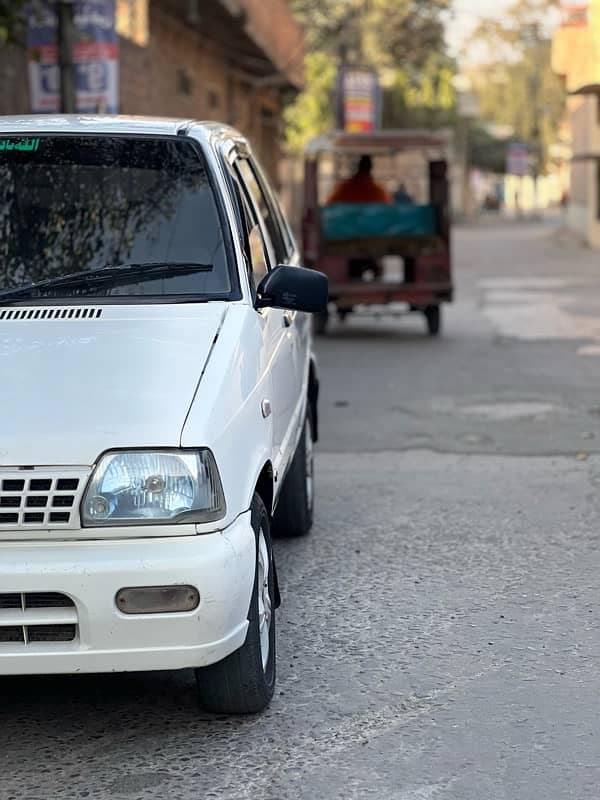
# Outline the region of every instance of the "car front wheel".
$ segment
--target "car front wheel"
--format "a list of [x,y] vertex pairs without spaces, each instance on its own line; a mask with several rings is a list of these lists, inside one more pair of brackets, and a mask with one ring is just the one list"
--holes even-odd
[[256,541],[256,561],[254,586],[248,616],[248,628],[245,642],[240,648],[221,661],[209,666],[197,669],[196,674],[200,704],[208,711],[216,713],[239,714],[256,713],[266,709],[274,693],[276,673],[275,604],[275,578],[268,513],[260,496],[255,493],[251,507],[251,519]]

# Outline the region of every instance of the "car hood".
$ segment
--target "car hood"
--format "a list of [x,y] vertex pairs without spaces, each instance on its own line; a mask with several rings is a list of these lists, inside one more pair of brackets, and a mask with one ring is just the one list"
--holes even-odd
[[182,428],[205,364],[226,313],[227,303],[217,303],[80,307],[0,307],[0,466],[91,465],[103,451],[113,448],[179,446]]

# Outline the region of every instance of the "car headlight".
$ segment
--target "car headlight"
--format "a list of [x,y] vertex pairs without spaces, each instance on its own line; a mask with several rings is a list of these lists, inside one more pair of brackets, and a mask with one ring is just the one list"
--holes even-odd
[[102,456],[89,481],[81,506],[82,525],[88,527],[108,525],[157,524],[168,522],[207,522],[222,518],[225,513],[225,503],[221,482],[213,455],[208,449],[195,451],[173,450],[110,452]]

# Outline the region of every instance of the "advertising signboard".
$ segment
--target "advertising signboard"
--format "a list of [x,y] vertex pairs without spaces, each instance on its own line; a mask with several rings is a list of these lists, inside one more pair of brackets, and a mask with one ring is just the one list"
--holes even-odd
[[506,160],[506,168],[507,174],[519,176],[524,176],[530,174],[531,161],[529,149],[527,145],[514,142],[507,145]]
[[[115,0],[74,0],[74,35],[73,60],[75,73],[76,109],[78,113],[117,113],[119,102],[119,78],[118,39],[115,26]],[[57,17],[52,3],[38,1],[29,5],[27,39],[31,109],[32,113],[57,113],[60,109],[60,75],[58,66]]]
[[380,128],[380,87],[376,73],[365,70],[345,68],[341,73],[339,84],[342,96],[343,124],[344,129],[349,132],[369,132]]

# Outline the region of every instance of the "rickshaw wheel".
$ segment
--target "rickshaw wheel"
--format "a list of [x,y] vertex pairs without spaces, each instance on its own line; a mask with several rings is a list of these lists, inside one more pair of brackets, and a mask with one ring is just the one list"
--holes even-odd
[[313,316],[313,330],[316,335],[320,336],[325,335],[329,319],[329,312],[330,311],[326,310],[321,312],[315,313]]
[[431,305],[424,308],[424,313],[426,320],[428,332],[430,336],[439,336],[441,325],[441,309],[439,305]]

